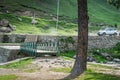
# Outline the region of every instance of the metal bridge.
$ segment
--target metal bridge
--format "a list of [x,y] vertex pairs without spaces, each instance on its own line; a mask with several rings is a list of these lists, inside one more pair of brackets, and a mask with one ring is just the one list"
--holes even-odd
[[21,52],[29,54],[31,56],[37,56],[38,52],[39,53],[43,54],[42,53],[50,54],[54,54],[58,53],[58,45],[57,47],[58,43],[57,42],[53,42],[49,41],[50,42],[25,42],[21,44],[20,48]]

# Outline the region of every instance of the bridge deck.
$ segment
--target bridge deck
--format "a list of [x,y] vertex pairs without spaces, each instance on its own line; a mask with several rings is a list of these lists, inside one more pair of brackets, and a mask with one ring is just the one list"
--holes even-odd
[[53,51],[41,50],[37,50],[37,53],[57,53],[57,51]]
[[20,50],[20,46],[0,46],[0,48],[2,48],[12,50]]

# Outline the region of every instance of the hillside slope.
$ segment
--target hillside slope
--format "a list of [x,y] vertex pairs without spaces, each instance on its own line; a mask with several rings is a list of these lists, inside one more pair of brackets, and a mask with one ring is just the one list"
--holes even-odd
[[[57,0],[1,0],[0,5],[0,19],[6,18],[7,19],[13,24],[17,27],[17,31],[13,32],[16,33],[26,33],[35,34],[50,33],[54,34],[56,32],[55,29],[56,8],[57,7],[56,2],[57,4]],[[96,28],[96,24],[100,24],[102,23],[110,25],[118,24],[116,25],[120,26],[120,10],[117,10],[113,7],[108,4],[106,0],[88,0],[88,5],[89,21],[90,23],[94,23],[94,25],[90,25],[90,30],[96,30],[101,28],[99,27]],[[76,35],[77,33],[77,0],[60,0],[60,11],[59,16],[60,20],[59,27],[59,33],[68,35],[66,34],[72,33]],[[30,23],[32,18],[30,18],[34,16],[34,14],[37,19],[39,23],[40,24],[35,25],[31,25]],[[18,19],[19,17],[23,19],[22,23],[21,21],[20,23]],[[33,31],[34,30],[36,31]]]

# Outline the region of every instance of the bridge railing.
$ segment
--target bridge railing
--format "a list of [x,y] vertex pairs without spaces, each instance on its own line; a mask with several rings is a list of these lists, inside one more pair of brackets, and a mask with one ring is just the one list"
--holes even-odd
[[20,48],[21,52],[26,53],[27,53],[31,56],[35,56],[36,54],[36,49],[37,51],[36,46],[37,48],[36,43],[37,42],[23,42],[25,43],[21,43]]
[[37,45],[37,50],[41,50],[52,51],[58,51],[58,43],[57,42],[53,42],[49,41],[51,42],[38,42]]
[[47,42],[26,42],[22,43],[20,49],[21,47],[21,51],[24,53],[27,53],[31,56],[37,56],[35,55],[39,52],[36,51],[41,50],[41,52],[42,54],[42,51],[46,51],[46,53],[53,52],[54,53],[58,53],[59,51],[58,52],[58,47],[59,43],[57,42],[49,41],[45,41]]

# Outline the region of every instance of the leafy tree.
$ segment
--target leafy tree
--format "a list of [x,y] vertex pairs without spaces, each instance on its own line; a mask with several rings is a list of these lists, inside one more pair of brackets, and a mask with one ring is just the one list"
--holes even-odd
[[118,9],[120,8],[120,0],[107,0],[110,4],[114,6]]

